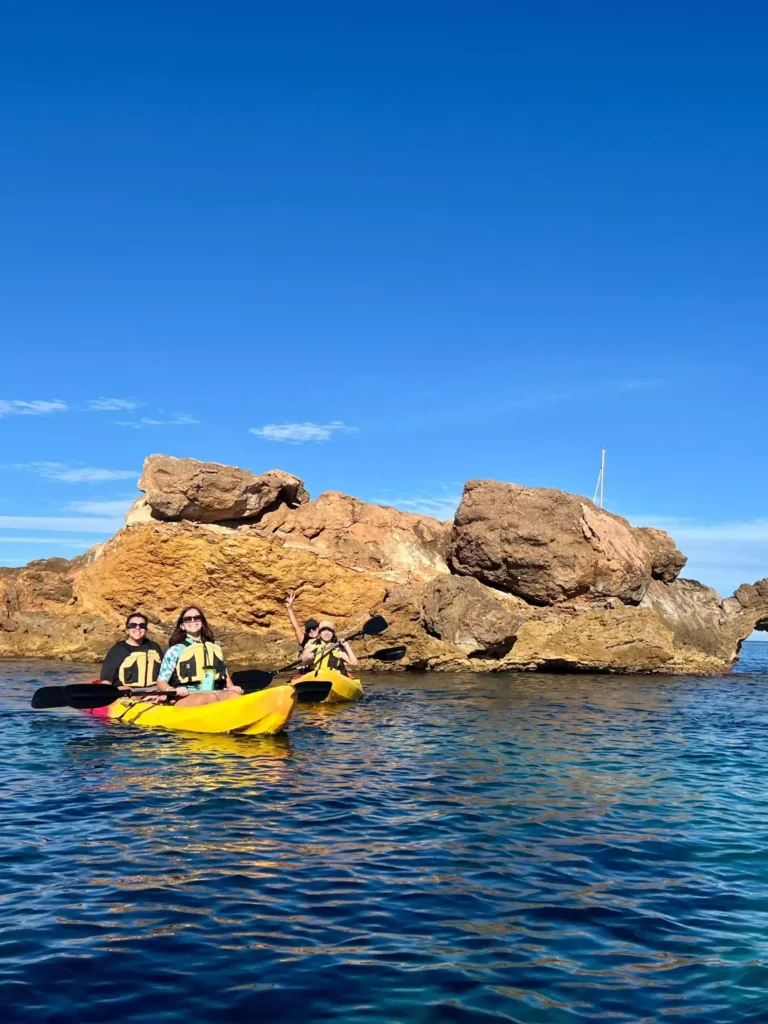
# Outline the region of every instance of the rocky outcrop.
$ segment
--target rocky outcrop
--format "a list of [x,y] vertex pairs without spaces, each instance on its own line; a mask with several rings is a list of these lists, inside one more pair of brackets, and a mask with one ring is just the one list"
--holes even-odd
[[512,593],[535,605],[550,605],[580,596],[615,597],[626,603],[640,603],[654,574],[672,580],[685,560],[662,531],[636,531],[625,519],[598,508],[584,498],[547,488],[532,488],[486,480],[468,481],[454,522],[448,562],[455,573],[469,575],[489,585]]
[[300,479],[279,470],[273,470],[259,476],[245,470],[213,463],[153,454],[146,459],[138,489],[145,491],[145,500],[155,518],[172,521],[183,520],[206,523],[258,518],[268,510],[284,505],[297,506],[309,498]]
[[719,673],[731,668],[742,642],[755,627],[768,629],[768,579],[742,587],[727,600],[697,582],[677,578],[685,560],[665,532],[634,526],[583,498],[553,490],[486,481],[469,481],[454,524],[370,504],[330,491],[311,502],[299,479],[276,470],[261,476],[214,464],[151,455],[140,480],[147,493],[134,504],[116,537],[74,560],[52,559],[0,571],[0,656],[43,656],[96,661],[121,634],[125,615],[139,607],[150,617],[152,638],[164,643],[181,607],[193,601],[203,606],[234,668],[248,664],[273,668],[290,661],[297,649],[283,605],[287,592],[297,591],[296,615],[333,619],[341,632],[351,631],[373,612],[383,614],[390,624],[385,638],[373,638],[356,648],[361,655],[395,643],[407,645],[407,658],[389,668],[477,671],[518,670]]
[[424,586],[421,597],[422,620],[427,632],[456,646],[471,658],[501,659],[510,652],[518,631],[526,616],[522,613],[523,602],[502,594],[495,593],[475,579],[457,576],[442,576]]
[[645,550],[647,554],[652,577],[667,583],[675,582],[687,561],[686,557],[678,550],[673,540],[663,531],[647,527],[632,528],[634,538]]
[[255,529],[260,535],[274,539],[285,549],[308,551],[355,571],[370,573],[384,580],[399,584],[426,580],[438,575],[449,575],[446,559],[451,527],[432,518],[378,505],[371,505],[338,492],[325,492],[315,500],[293,510],[285,505],[265,515]]

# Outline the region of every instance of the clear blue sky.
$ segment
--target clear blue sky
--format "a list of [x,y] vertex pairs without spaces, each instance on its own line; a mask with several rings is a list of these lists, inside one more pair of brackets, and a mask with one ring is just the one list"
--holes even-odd
[[764,427],[768,141],[766,132],[768,8],[754,3],[560,2],[311,3],[165,2],[56,3],[6,4],[0,50],[3,134],[0,329],[2,337],[0,563],[74,553],[111,532],[148,452],[297,472],[315,495],[327,488],[448,516],[467,477],[489,477],[592,494],[602,444],[608,446],[607,504],[636,523],[665,523],[692,560],[687,572],[727,593],[740,582],[768,575],[768,518]]

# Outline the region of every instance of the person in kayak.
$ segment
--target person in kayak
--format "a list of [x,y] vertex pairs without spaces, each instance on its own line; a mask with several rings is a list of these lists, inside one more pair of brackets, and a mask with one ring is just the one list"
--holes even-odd
[[169,639],[169,647],[162,661],[158,675],[157,691],[173,693],[179,698],[175,706],[184,707],[198,706],[238,696],[244,691],[233,683],[225,663],[222,648],[217,644],[203,612],[196,606],[189,606],[183,610]]
[[163,651],[159,644],[147,638],[148,620],[144,613],[136,611],[127,616],[125,628],[127,635],[125,639],[118,642],[107,653],[100,672],[100,682],[124,689],[137,689],[155,685],[163,655]]
[[291,592],[285,600],[288,616],[295,633],[299,647],[300,656],[303,656],[305,650],[310,643],[315,647],[319,642],[318,638],[319,624],[318,620],[311,618],[306,620],[303,632],[300,626],[293,610],[293,606],[296,596],[296,592]]
[[348,677],[347,665],[353,667],[358,664],[358,660],[347,641],[337,639],[334,624],[324,619],[319,623],[317,644],[308,644],[302,655],[302,662],[308,663],[303,672],[313,671],[317,672],[324,668],[332,669]]

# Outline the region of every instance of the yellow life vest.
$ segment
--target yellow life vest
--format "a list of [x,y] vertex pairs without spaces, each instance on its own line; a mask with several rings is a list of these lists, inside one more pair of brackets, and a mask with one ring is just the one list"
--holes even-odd
[[127,656],[120,666],[118,673],[119,684],[138,688],[153,685],[157,678],[162,656],[154,649],[140,650]]
[[203,682],[206,671],[213,670],[214,678],[214,684],[221,683],[226,683],[226,666],[221,646],[214,642],[206,641],[196,641],[187,648],[180,656],[176,666],[174,674],[178,685],[198,685]]
[[318,672],[325,667],[336,671],[348,676],[347,663],[338,656],[339,647],[337,641],[327,645],[320,643],[317,644],[314,650],[314,659],[310,671],[314,671]]

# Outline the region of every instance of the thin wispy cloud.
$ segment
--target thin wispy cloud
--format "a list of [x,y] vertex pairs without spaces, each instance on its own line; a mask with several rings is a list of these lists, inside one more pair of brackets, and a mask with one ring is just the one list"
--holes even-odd
[[0,516],[0,530],[6,529],[13,530],[37,530],[70,533],[102,534],[111,535],[124,525],[122,518],[72,517],[40,516]]
[[17,464],[12,468],[31,471],[46,479],[68,483],[101,482],[115,480],[138,479],[139,473],[135,470],[112,469],[92,467],[80,467],[54,462],[34,462],[25,464]]
[[89,515],[112,516],[117,516],[124,515],[131,506],[133,499],[118,499],[120,500],[86,501],[76,501],[68,503],[64,508],[65,511],[72,512],[77,512]]
[[130,411],[138,407],[138,403],[132,399],[112,398],[102,398],[89,401],[87,407],[88,411],[101,412]]
[[[51,537],[19,536],[12,537],[0,537],[0,545],[5,544],[43,544],[47,546],[74,548],[81,549],[90,542],[80,536],[77,540]],[[100,537],[91,539],[91,544],[101,543],[104,539]]]
[[312,422],[273,424],[268,424],[260,428],[252,427],[249,432],[267,441],[294,444],[309,442],[321,443],[331,440],[334,435],[340,433],[357,433],[357,428],[348,426],[341,421],[333,421],[328,424],[317,424]]
[[0,400],[0,418],[12,415],[43,415],[68,411],[69,407],[66,403],[60,400],[53,400],[49,401],[41,400],[24,401],[20,400]]
[[200,421],[191,415],[185,414],[177,414],[169,418],[165,418],[143,417],[138,420],[132,421],[117,421],[117,425],[137,429],[166,426],[183,426],[198,425]]
[[667,531],[676,540],[707,541],[729,543],[733,542],[768,543],[768,518],[759,518],[751,520],[716,523],[709,523],[693,518],[662,516],[634,516],[628,517],[634,525],[648,525]]
[[503,403],[506,409],[524,409],[548,405],[569,404],[575,401],[586,401],[618,395],[644,391],[661,387],[668,382],[662,378],[632,378],[626,379],[600,382],[590,387],[537,392],[533,392],[522,398]]
[[373,499],[374,504],[390,506],[402,510],[432,517],[442,521],[453,520],[462,496],[460,492],[447,491],[443,493],[428,493]]

